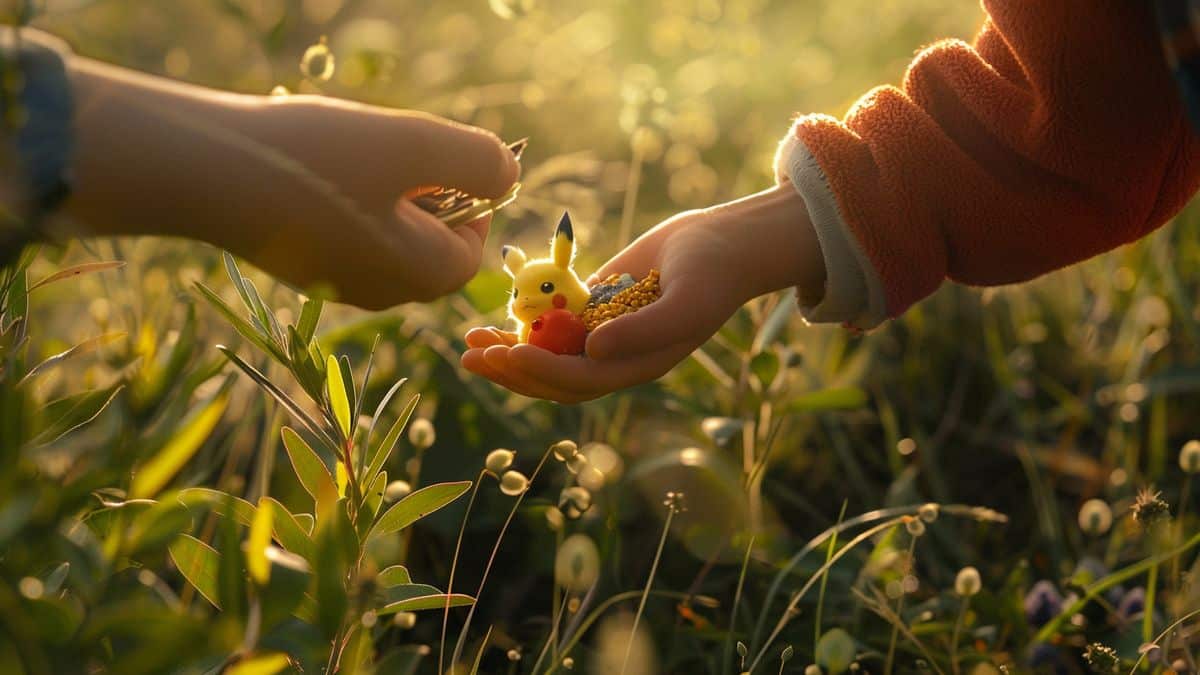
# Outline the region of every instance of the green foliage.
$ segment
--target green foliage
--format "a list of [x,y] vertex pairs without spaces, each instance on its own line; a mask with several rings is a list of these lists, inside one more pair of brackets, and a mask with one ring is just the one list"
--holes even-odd
[[[770,156],[795,111],[841,112],[871,85],[898,81],[915,48],[947,35],[969,39],[979,26],[979,4],[927,1],[553,3],[504,0],[482,3],[112,1],[100,3],[22,3],[53,10],[38,21],[91,56],[240,92],[267,92],[274,86],[423,109],[531,140],[520,198],[494,220],[481,274],[447,301],[367,315],[295,292],[188,242],[87,240],[64,249],[29,249],[0,273],[0,664],[25,673],[434,673],[443,623],[460,672],[618,672],[628,650],[631,672],[731,673],[803,670],[808,663],[884,674],[891,635],[896,634],[893,672],[1083,672],[1087,644],[1111,647],[1123,670],[1196,658],[1197,487],[1174,455],[1193,436],[1200,393],[1200,213],[1194,206],[1149,239],[1016,289],[945,289],[869,337],[802,324],[787,293],[751,301],[707,345],[659,382],[578,407],[558,407],[513,396],[457,368],[465,328],[503,321],[506,284],[493,243],[533,243],[565,206],[577,221],[584,272],[662,217],[750,193],[772,183]],[[482,457],[499,446],[517,452],[512,470],[528,474],[538,451],[563,437],[578,440],[584,458],[536,476],[519,507],[481,472]],[[590,542],[597,561],[584,591],[555,585],[556,559],[573,536]],[[1128,516],[1139,489],[1153,485],[1170,507],[1171,521],[1146,531]],[[296,63],[323,33],[339,64],[331,79],[301,82]],[[675,515],[650,584],[666,491],[687,491],[688,509]],[[1095,497],[1111,509],[1109,526],[1095,533],[1075,522],[1079,504]],[[1068,598],[1033,618],[1024,601],[1039,580]],[[437,443],[422,453],[404,435],[414,417],[437,426]],[[983,588],[965,604],[952,586],[962,567],[978,566]],[[591,508],[573,513],[562,490],[587,490]],[[459,496],[477,474],[468,515]],[[588,557],[564,558],[563,569],[582,570]],[[649,587],[636,632],[629,621]]]

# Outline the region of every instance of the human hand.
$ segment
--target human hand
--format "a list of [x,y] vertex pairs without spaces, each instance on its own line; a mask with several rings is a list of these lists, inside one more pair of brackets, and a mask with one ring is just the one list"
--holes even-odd
[[84,59],[72,59],[72,78],[78,101],[78,149],[75,169],[77,189],[66,208],[87,229],[81,233],[178,235],[203,240],[233,251],[270,273],[301,288],[329,287],[337,300],[376,310],[408,301],[427,301],[457,289],[476,273],[491,219],[485,216],[453,229],[408,200],[432,186],[456,188],[483,199],[502,196],[519,176],[518,162],[494,134],[426,114],[382,108],[322,97],[294,96],[276,98],[240,96],[145,76]]
[[715,208],[679,214],[650,230],[609,261],[589,280],[589,284],[613,274],[627,272],[640,279],[651,269],[659,269],[662,296],[652,304],[601,325],[587,337],[586,356],[557,355],[529,344],[518,344],[515,334],[494,327],[473,329],[465,336],[469,349],[461,356],[464,367],[520,394],[567,403],[579,403],[662,376],[713,335],[742,304],[758,295],[799,283],[807,289],[820,289],[824,281],[824,264],[803,203],[792,187],[785,185]]

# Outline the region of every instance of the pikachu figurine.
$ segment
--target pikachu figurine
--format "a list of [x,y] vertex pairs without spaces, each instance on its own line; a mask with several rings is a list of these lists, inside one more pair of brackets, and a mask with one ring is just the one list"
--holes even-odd
[[502,246],[503,267],[514,281],[508,307],[509,317],[516,322],[518,341],[544,347],[558,353],[582,353],[587,332],[580,317],[591,297],[589,289],[572,268],[576,249],[573,229],[569,214],[564,213],[551,240],[549,257],[529,260],[523,250],[515,246]]

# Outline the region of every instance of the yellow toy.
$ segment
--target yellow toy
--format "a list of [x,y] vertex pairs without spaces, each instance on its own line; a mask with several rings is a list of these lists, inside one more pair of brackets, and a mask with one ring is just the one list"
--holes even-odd
[[569,215],[564,213],[550,243],[550,257],[528,260],[524,251],[515,246],[502,246],[504,269],[513,279],[512,296],[508,305],[509,315],[517,324],[518,340],[523,343],[530,342],[530,335],[539,319],[552,310],[565,310],[576,316],[583,312],[591,296],[588,288],[574,271],[572,265],[576,249],[572,225]]

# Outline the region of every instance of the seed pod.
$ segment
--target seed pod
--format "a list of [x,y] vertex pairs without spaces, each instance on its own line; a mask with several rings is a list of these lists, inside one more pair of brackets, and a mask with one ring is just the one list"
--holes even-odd
[[428,419],[420,418],[411,423],[408,430],[408,438],[410,442],[418,452],[424,451],[433,445],[436,440],[436,432],[432,423]]
[[1093,536],[1099,536],[1105,534],[1110,529],[1113,519],[1111,508],[1105,500],[1093,498],[1087,501],[1081,506],[1078,516],[1079,526],[1084,533]]
[[981,589],[981,578],[977,569],[972,566],[961,568],[956,577],[955,584],[955,592],[962,597],[971,597],[978,593]]
[[561,493],[558,508],[574,520],[579,517],[588,510],[589,510],[592,504],[592,496],[586,489],[578,486],[565,488]]
[[528,480],[526,476],[519,471],[511,470],[506,472],[501,476],[500,483],[500,489],[503,494],[510,496],[518,496],[527,490],[528,486]]
[[566,462],[577,455],[578,451],[578,446],[574,441],[568,440],[562,440],[552,445],[552,451],[557,460]]
[[512,465],[515,455],[511,450],[503,449],[495,449],[486,456],[485,463],[485,468],[493,474],[499,475],[506,470]]
[[1200,473],[1200,440],[1191,440],[1186,443],[1181,450],[1179,457],[1179,462],[1180,466],[1186,473],[1193,474]]

